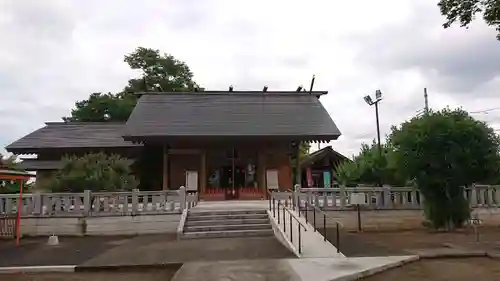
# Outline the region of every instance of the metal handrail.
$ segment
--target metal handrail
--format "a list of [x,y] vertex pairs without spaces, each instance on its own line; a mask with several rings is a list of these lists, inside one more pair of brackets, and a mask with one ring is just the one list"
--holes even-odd
[[298,217],[292,213],[290,212],[294,210],[292,209],[291,209],[283,204],[279,202],[278,203],[279,206],[281,204],[286,211],[290,213],[290,214],[297,222],[299,224],[304,228],[305,228],[307,232],[307,225],[306,225],[301,222],[300,222]]
[[[308,210],[307,206],[309,206],[313,207],[313,227],[315,232],[318,231],[321,235],[321,231],[317,230],[316,223],[316,211],[319,211],[323,216],[323,233],[324,241],[328,240],[327,239],[327,235],[326,218],[328,217],[333,219],[334,218],[328,215],[322,210],[318,207],[310,203],[306,200],[305,201],[304,200],[306,207],[305,212],[305,218],[307,222],[308,220]],[[336,228],[336,244],[337,252],[340,253],[340,228],[344,228],[343,224],[337,220],[335,220]],[[300,203],[298,207],[299,209],[299,216],[300,214]]]
[[[293,214],[291,209],[282,203],[278,199],[278,207],[276,211],[276,200],[271,192],[267,191],[269,198],[269,209],[272,213],[273,217],[277,217],[278,223],[278,227],[283,221],[283,231],[286,235],[287,231],[286,220],[286,213],[290,214],[289,215],[289,233],[290,241],[293,245],[293,228],[292,230],[293,224],[292,219],[297,222],[298,238],[298,250],[299,254],[302,254],[301,228],[303,228],[306,233],[307,231],[307,226],[301,222],[300,222],[298,217]],[[280,215],[280,204],[283,210],[282,215]]]

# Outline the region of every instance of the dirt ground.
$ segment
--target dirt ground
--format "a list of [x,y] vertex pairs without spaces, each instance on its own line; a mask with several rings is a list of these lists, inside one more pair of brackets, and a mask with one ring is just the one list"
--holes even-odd
[[[477,237],[473,229],[465,229],[450,233],[444,232],[437,232],[429,230],[422,230],[382,232],[378,232],[370,231],[362,233],[342,231],[340,235],[340,250],[347,256],[371,256],[394,255],[408,255],[410,250],[420,249],[445,247],[445,244],[452,245],[469,249],[480,249],[500,253],[500,227],[481,227],[477,229],[479,234]],[[336,233],[334,228],[327,228],[327,238],[332,244],[336,245]],[[479,236],[479,242],[475,241]]]
[[168,281],[172,279],[177,270],[171,269],[161,269],[156,270],[121,272],[102,272],[68,273],[57,273],[17,274],[0,274],[0,281],[108,281],[112,280],[129,281]]
[[493,281],[500,280],[500,260],[494,260],[486,258],[469,258],[465,259],[450,259],[428,260],[424,260],[416,262],[397,268],[379,273],[369,277],[361,279],[363,281],[397,281],[401,280],[408,281],[421,281],[425,280],[432,281],[468,281],[472,280],[483,281]]

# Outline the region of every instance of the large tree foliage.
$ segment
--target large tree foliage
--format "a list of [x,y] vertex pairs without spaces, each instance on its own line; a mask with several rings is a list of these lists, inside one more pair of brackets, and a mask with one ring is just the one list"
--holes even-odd
[[438,4],[442,15],[446,16],[446,22],[443,24],[444,28],[450,27],[453,23],[458,22],[463,27],[468,27],[470,23],[474,20],[477,14],[481,14],[483,19],[487,25],[495,27],[498,33],[497,38],[500,41],[500,0],[440,0]]
[[371,145],[362,144],[361,151],[359,154],[353,157],[353,161],[345,161],[335,168],[335,172],[337,177],[341,183],[350,186],[360,184],[368,184],[372,185],[387,184],[395,186],[401,186],[406,184],[406,178],[399,171],[393,156],[394,150],[390,143],[382,144],[382,151],[381,155],[374,140]]
[[170,54],[160,54],[159,50],[147,48],[139,47],[133,53],[126,55],[124,60],[132,69],[141,70],[143,73],[143,77],[129,80],[128,84],[125,88],[125,92],[158,91],[189,91],[194,89],[197,85],[193,80],[193,74],[188,66],[183,62],[176,59]]
[[63,159],[63,168],[57,172],[53,178],[47,182],[45,188],[54,192],[83,192],[84,190],[99,191],[118,191],[131,190],[137,186],[137,182],[134,176],[131,175],[129,160],[122,158],[117,155],[107,155],[103,153],[91,153],[81,157],[73,156],[68,156]]
[[139,47],[133,53],[126,55],[124,61],[133,69],[140,70],[143,74],[139,77],[130,79],[127,84],[121,92],[115,94],[109,93],[105,94],[101,93],[97,93],[91,94],[89,98],[75,103],[75,107],[71,112],[71,116],[62,118],[66,121],[95,122],[118,121],[126,121],[130,115],[137,102],[137,96],[133,93],[149,91],[190,91],[199,86],[193,80],[193,74],[188,66],[183,62],[176,59],[171,55],[167,54],[161,54],[159,50],[147,48]]
[[499,138],[485,123],[474,119],[461,109],[451,110],[445,109],[438,112],[431,112],[427,115],[416,117],[398,127],[393,127],[390,138],[394,149],[394,156],[402,173],[408,177],[414,179],[425,199],[425,214],[434,227],[438,228],[445,227],[452,229],[456,226],[460,226],[470,215],[469,206],[463,195],[463,187],[478,181],[487,181],[496,177],[499,171]]

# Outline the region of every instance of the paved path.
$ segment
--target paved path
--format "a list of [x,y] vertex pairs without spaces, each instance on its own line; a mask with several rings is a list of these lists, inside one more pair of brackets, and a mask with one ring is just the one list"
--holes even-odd
[[295,272],[290,265],[287,260],[247,260],[243,261],[206,262],[189,263],[185,264],[176,274],[172,281],[227,281],[231,280],[252,281],[300,281],[302,280]]
[[109,265],[140,264],[179,263],[194,261],[205,261],[251,259],[267,259],[290,258],[294,255],[273,237],[229,238],[207,239],[177,240],[169,241],[156,236],[141,236],[135,238],[124,244],[109,250],[81,264],[85,266]]
[[19,266],[34,266],[57,265],[75,265],[80,264],[117,246],[119,242],[131,238],[126,236],[115,236],[111,237],[60,237],[60,244],[56,246],[47,246],[47,237],[26,238],[22,238],[20,247],[16,247],[14,240],[0,240],[0,267]]
[[202,260],[207,261],[222,260],[291,258],[295,256],[273,237],[231,238],[209,239],[177,240],[175,233],[167,234],[136,236],[72,237],[59,237],[60,245],[56,246],[46,246],[47,238],[26,238],[21,240],[22,244],[19,248],[15,246],[14,241],[0,241],[0,267],[16,266],[61,265],[79,265],[96,266],[167,263],[179,263]]
[[407,262],[416,260],[415,256],[398,256],[396,257],[382,257],[372,258],[368,257],[358,258],[344,258],[340,259],[322,258],[287,259],[275,260],[250,260],[218,262],[205,262],[187,263],[177,272],[172,281],[227,281],[231,280],[248,281],[322,281],[343,280],[349,276],[353,281],[363,276],[389,268],[398,266]]

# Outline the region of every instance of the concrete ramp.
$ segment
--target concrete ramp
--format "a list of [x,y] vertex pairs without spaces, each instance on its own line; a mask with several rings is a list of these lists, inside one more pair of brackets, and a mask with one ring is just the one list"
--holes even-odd
[[248,281],[300,281],[302,280],[295,272],[287,260],[275,259],[273,260],[252,260],[230,261],[208,262],[200,262],[188,263],[182,266],[179,270],[171,281],[231,281],[235,280]]
[[409,263],[418,260],[418,256],[393,256],[391,257],[378,257],[344,258],[340,259],[324,258],[282,259],[249,260],[187,263],[182,266],[172,280],[177,281],[265,281],[354,281],[373,274]]
[[298,213],[292,210],[289,210],[302,225],[306,226],[305,230],[301,227],[300,236],[300,247],[301,253],[299,253],[299,223],[293,217],[291,220],[288,211],[283,212],[282,206],[280,204],[279,209],[277,207],[275,211],[280,213],[280,218],[278,222],[278,216],[273,215],[273,211],[268,211],[269,216],[276,236],[281,242],[291,250],[300,258],[346,258],[343,254],[337,252],[337,248],[333,245],[314,229],[314,227],[308,223],[304,217],[299,217]]

